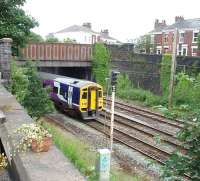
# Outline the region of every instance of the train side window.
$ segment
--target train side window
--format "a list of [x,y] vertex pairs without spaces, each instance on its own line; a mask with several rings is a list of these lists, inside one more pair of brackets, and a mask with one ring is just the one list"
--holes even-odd
[[98,91],[99,93],[98,97],[99,96],[101,99],[102,95],[102,91]]
[[82,95],[82,99],[87,99],[87,92],[83,92]]
[[58,87],[53,87],[53,93],[58,94]]
[[62,95],[64,97],[65,96],[65,92],[63,88],[60,88],[60,95]]

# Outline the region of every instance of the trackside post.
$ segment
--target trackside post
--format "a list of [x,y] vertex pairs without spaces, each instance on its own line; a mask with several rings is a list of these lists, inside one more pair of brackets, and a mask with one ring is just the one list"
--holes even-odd
[[120,72],[112,71],[111,78],[112,92],[112,96],[111,111],[111,116],[110,131],[110,150],[112,154],[113,142],[113,135],[114,119],[114,110],[115,94],[117,81],[117,77]]
[[97,163],[96,167],[96,171],[98,175],[99,181],[109,181],[110,179],[110,160],[111,156],[110,151],[109,149],[99,149],[98,152]]

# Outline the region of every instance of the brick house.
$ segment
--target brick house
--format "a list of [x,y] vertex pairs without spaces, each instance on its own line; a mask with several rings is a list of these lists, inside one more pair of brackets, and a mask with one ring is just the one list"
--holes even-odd
[[154,46],[154,51],[152,48],[152,53],[160,54],[167,53],[172,53],[173,45],[173,41],[174,31],[177,27],[178,31],[177,40],[177,55],[188,56],[200,56],[200,52],[198,49],[197,42],[198,34],[200,31],[200,18],[194,19],[189,19],[185,20],[184,17],[180,16],[176,16],[175,19],[175,23],[171,25],[167,25],[165,20],[161,21],[160,23],[158,19],[155,20],[154,29],[154,30],[149,33],[151,36],[151,42]]

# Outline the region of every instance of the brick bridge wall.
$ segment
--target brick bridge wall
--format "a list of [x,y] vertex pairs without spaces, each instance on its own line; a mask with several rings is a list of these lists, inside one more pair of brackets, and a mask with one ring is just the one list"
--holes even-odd
[[21,55],[22,59],[41,60],[67,60],[74,61],[79,60],[86,61],[91,60],[92,49],[91,45],[83,44],[75,44],[57,43],[29,43],[26,48],[21,49]]
[[[156,94],[161,94],[160,81],[160,64],[162,59],[162,55],[158,55],[136,54],[128,54],[125,58],[124,56],[125,52],[121,58],[115,58],[118,53],[113,51],[112,54],[112,69],[116,69],[122,73],[126,73],[135,86],[140,87],[146,90],[150,90]],[[177,72],[181,72],[182,71],[190,75],[197,75],[200,71],[200,57],[188,57],[178,56],[177,59]]]

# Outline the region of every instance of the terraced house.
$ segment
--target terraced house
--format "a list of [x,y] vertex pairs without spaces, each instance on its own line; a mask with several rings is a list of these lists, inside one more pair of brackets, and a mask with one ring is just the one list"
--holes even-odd
[[154,46],[154,53],[159,54],[168,53],[172,53],[173,45],[174,30],[177,28],[178,29],[177,44],[177,55],[188,56],[200,56],[200,52],[197,45],[198,34],[200,31],[200,18],[192,19],[186,19],[185,20],[183,16],[176,16],[175,19],[175,23],[171,25],[167,25],[165,20],[162,20],[160,23],[158,19],[155,20],[154,29],[154,30],[150,32],[151,38],[151,42]]

